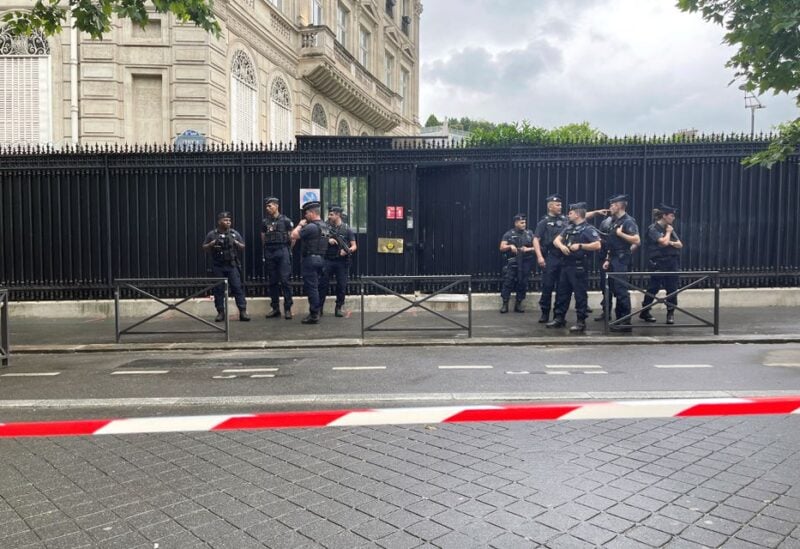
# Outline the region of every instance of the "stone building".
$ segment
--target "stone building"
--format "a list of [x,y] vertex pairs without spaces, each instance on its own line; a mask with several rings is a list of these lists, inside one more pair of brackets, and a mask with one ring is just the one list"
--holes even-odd
[[[101,41],[65,28],[57,37],[13,38],[0,27],[0,145],[27,143],[168,143],[185,130],[197,130],[211,142],[292,142],[295,135],[416,135],[419,131],[418,108],[419,86],[419,25],[422,8],[420,0],[216,0],[214,9],[223,30],[219,40],[191,24],[178,24],[171,16],[154,13],[145,29],[119,19]],[[0,0],[0,14],[27,6],[19,0]]]

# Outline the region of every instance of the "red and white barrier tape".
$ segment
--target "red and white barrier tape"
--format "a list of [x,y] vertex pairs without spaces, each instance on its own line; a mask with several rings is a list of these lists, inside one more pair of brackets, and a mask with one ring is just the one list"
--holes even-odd
[[86,420],[22,423],[0,423],[0,437],[71,436],[238,430],[419,424],[555,420],[599,420],[625,418],[663,418],[784,414],[800,414],[800,396],[773,398],[747,398],[652,400],[575,403],[559,403],[501,406],[465,406],[285,412],[244,415],[179,416],[97,420]]

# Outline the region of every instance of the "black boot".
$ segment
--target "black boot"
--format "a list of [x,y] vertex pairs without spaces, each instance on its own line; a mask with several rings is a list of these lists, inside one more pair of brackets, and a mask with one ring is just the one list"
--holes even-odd
[[549,319],[549,310],[542,310],[540,318],[539,317],[538,323],[547,323]]
[[570,327],[569,331],[573,333],[583,332],[587,329],[586,328],[585,320],[581,319],[576,322],[576,324]]
[[284,316],[284,317],[286,320],[290,320],[294,317],[293,316],[291,309],[285,309]]
[[344,315],[342,311],[342,306],[338,305],[335,308],[335,317],[344,317]]
[[272,308],[272,310],[264,316],[268,319],[273,318],[279,318],[281,315],[279,308]]
[[508,300],[504,300],[502,303],[502,305],[499,312],[502,313],[507,313],[509,310],[508,304]]
[[522,306],[522,301],[520,300],[515,300],[514,311],[514,312],[519,313],[524,313],[525,311],[523,307]]
[[670,325],[674,324],[674,311],[671,310],[667,312],[666,323]]
[[223,310],[220,310],[214,320],[216,322],[223,322],[225,319],[225,315]]
[[563,317],[560,317],[556,316],[552,321],[548,322],[545,326],[548,328],[558,328],[563,327],[567,324],[566,323]]
[[639,318],[644,321],[650,323],[654,323],[657,321],[655,317],[651,314],[650,310],[646,310],[648,311],[644,311],[639,314]]
[[312,312],[300,321],[302,322],[300,323],[307,324],[315,324],[319,323],[320,317],[319,313]]
[[246,310],[241,308],[239,316],[239,320],[245,322],[250,321],[251,319]]

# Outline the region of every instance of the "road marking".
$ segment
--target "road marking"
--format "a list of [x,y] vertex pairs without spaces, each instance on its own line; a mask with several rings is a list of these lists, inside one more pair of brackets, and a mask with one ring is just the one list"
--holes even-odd
[[224,373],[247,373],[268,372],[275,372],[279,370],[278,368],[243,368],[241,369],[225,369],[221,371]]
[[528,371],[506,371],[506,374],[511,375],[523,375],[530,374],[530,372]]
[[657,364],[653,367],[661,369],[681,369],[704,368],[711,368],[714,366],[709,364]]
[[571,373],[567,371],[546,371],[545,374],[550,375],[571,375]]
[[57,376],[62,372],[31,372],[29,373],[21,372],[18,373],[10,373],[0,374],[0,377],[36,377]]
[[764,363],[764,366],[781,367],[800,367],[800,363],[796,362],[794,363],[788,362],[784,362],[778,363],[772,362],[770,363]]
[[602,367],[598,365],[578,365],[564,364],[562,365],[546,365],[545,367],[549,369],[580,369],[584,370],[589,369],[599,369]]
[[338,367],[332,367],[332,370],[343,371],[351,371],[356,370],[354,371],[367,370],[385,370],[387,366],[342,366]]
[[169,372],[169,370],[129,370],[127,371],[123,370],[111,372],[111,375],[152,375],[165,374]]
[[609,372],[600,370],[601,371],[596,370],[592,371],[584,371],[583,374],[592,375],[600,375],[609,374],[607,373]]
[[237,378],[237,375],[235,374],[232,374],[228,375],[218,375],[212,376],[212,379],[233,379]]
[[275,374],[254,374],[249,377],[253,378],[274,378],[275,376]]
[[493,365],[441,365],[437,367],[440,369],[493,369]]

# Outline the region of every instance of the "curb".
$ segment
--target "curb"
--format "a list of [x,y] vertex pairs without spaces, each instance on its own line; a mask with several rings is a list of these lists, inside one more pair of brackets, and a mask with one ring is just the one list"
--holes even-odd
[[255,429],[311,428],[455,423],[476,422],[599,420],[657,418],[685,418],[715,416],[739,416],[800,414],[800,395],[774,398],[736,398],[614,401],[602,402],[533,404],[510,406],[461,406],[284,412],[265,414],[185,416],[87,420],[0,424],[0,438],[21,437],[83,436],[184,432],[204,432]]
[[613,345],[647,345],[651,344],[672,345],[717,344],[773,344],[800,343],[800,334],[773,334],[769,335],[743,334],[739,335],[697,336],[646,336],[616,335],[509,338],[487,337],[436,339],[383,339],[339,338],[335,339],[223,342],[135,343],[36,345],[17,345],[11,347],[11,354],[48,354],[174,351],[241,351],[310,348],[397,347],[462,346],[590,346]]

